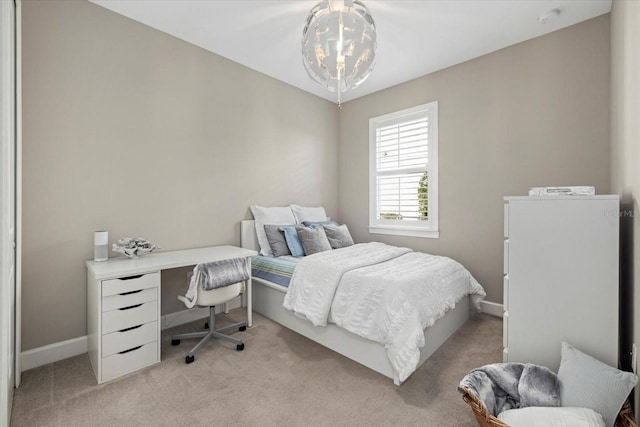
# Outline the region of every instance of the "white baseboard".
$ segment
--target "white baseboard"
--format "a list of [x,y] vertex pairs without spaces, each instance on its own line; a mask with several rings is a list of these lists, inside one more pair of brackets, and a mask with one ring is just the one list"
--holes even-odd
[[481,301],[481,312],[487,314],[497,317],[502,318],[503,316],[503,305],[501,304],[496,303],[488,301]]
[[209,316],[209,308],[205,307],[194,307],[194,308],[168,314],[161,317],[161,330],[163,330],[194,321],[200,319],[205,318]]
[[[22,372],[31,369],[88,352],[88,336],[82,336],[76,338],[51,344],[37,348],[25,351],[21,353],[21,364]],[[209,317],[209,308],[205,307],[195,307],[193,308],[161,316],[161,329],[163,330],[204,318]],[[240,297],[228,303],[228,310],[240,307],[241,303]],[[216,306],[216,313],[220,313],[225,309],[224,305]]]
[[82,336],[76,338],[55,343],[26,351],[21,353],[21,368],[23,372],[27,370],[68,358],[88,352],[88,340],[87,336]]
[[[88,340],[87,336],[81,336],[76,338],[51,344],[41,347],[22,352],[21,355],[21,363],[22,371],[24,371],[88,352]],[[208,317],[209,313],[209,309],[205,307],[195,307],[195,308],[168,314],[161,317],[161,330],[192,322],[196,320]],[[503,308],[502,304],[495,303],[488,301],[481,301],[481,310],[483,313],[502,318],[503,314]],[[241,302],[239,298],[227,304],[229,309],[233,309],[241,306]],[[224,306],[217,306],[215,312],[223,312]]]
[[[194,308],[168,314],[161,317],[161,329],[163,330],[184,324],[192,322],[199,319],[207,318],[209,315],[209,307],[194,307]],[[241,307],[241,298],[237,298],[226,304],[227,311],[233,309]],[[225,311],[225,305],[216,306],[216,314]]]

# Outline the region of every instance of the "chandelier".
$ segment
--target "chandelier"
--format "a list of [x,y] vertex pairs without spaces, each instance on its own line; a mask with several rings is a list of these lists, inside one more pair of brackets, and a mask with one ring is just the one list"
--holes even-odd
[[339,107],[341,103],[341,93],[356,87],[365,81],[372,71],[375,61],[376,40],[375,23],[369,11],[360,0],[339,0],[335,1],[323,0],[311,9],[303,30],[302,45],[303,62],[310,77],[331,92],[337,92]]

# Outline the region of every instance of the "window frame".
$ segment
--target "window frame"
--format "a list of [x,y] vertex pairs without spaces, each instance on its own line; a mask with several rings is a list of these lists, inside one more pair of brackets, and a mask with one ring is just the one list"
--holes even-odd
[[[387,114],[369,119],[369,232],[375,234],[382,234],[428,238],[439,238],[438,211],[438,101],[434,101],[418,106]],[[383,126],[395,123],[403,123],[403,119],[410,122],[412,116],[423,115],[427,117],[429,125],[428,151],[428,161],[426,170],[428,174],[428,221],[386,220],[377,218],[377,140],[376,133],[377,129]]]

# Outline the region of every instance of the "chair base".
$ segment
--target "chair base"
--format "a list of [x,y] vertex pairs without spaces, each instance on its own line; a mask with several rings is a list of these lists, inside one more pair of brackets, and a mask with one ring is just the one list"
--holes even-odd
[[237,328],[242,331],[246,329],[246,322],[239,322],[217,329],[215,327],[215,306],[210,306],[209,322],[204,327],[209,327],[208,331],[180,334],[172,336],[171,341],[172,345],[179,345],[181,339],[187,339],[202,338],[195,347],[190,350],[185,359],[186,364],[192,363],[195,359],[195,353],[205,344],[211,339],[214,338],[230,342],[236,344],[236,350],[241,352],[244,348],[244,344],[241,340],[222,333],[223,332]]

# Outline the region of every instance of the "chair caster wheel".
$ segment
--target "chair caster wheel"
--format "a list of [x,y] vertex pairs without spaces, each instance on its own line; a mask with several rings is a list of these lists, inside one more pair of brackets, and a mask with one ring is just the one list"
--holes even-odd
[[194,362],[195,358],[194,356],[186,356],[185,361],[186,364],[190,364],[190,363]]
[[209,329],[209,324],[207,321],[204,326],[204,329]]
[[239,343],[236,347],[236,350],[239,351],[243,351],[244,349],[244,343],[240,344]]
[[173,346],[177,346],[179,345],[181,341],[178,339],[172,339],[171,341],[171,345]]
[[245,326],[240,326],[239,329],[239,331],[244,331],[248,328]]

